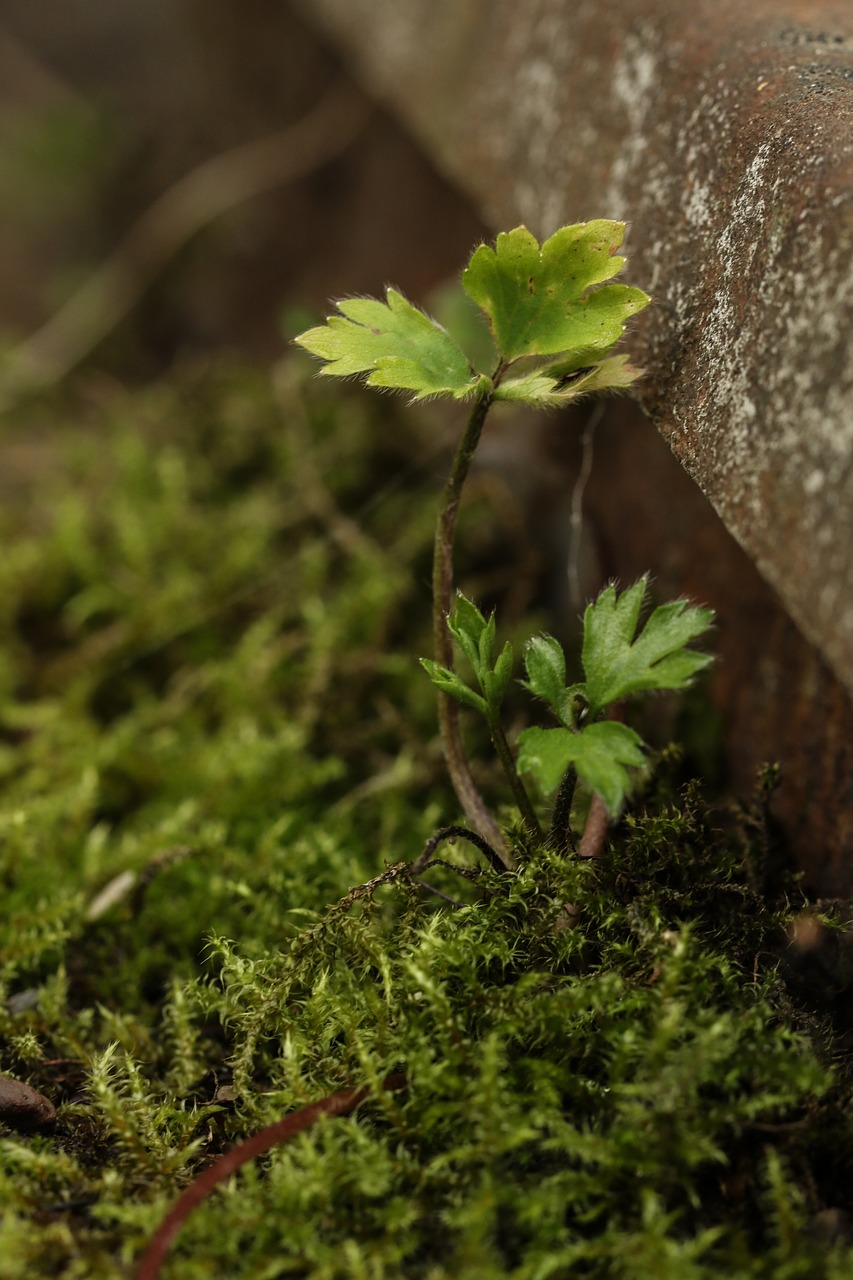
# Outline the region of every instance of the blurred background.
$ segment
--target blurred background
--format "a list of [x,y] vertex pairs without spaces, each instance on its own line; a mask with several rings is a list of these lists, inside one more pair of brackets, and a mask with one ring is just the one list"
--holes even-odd
[[280,0],[124,0],[120,6],[105,0],[0,0],[0,337],[8,374],[46,383],[81,365],[136,379],[158,375],[180,359],[227,348],[263,362],[280,355],[290,310],[322,310],[329,295],[378,291],[389,279],[418,299],[456,269],[482,231],[475,215],[391,120],[365,102],[333,55]]

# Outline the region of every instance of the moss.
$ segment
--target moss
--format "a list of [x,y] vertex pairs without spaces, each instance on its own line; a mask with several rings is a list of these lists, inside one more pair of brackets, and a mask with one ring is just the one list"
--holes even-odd
[[[28,1080],[60,1105],[54,1131],[28,1137],[0,1128],[0,1276],[125,1276],[181,1187],[216,1154],[293,1108],[362,1081],[375,1091],[353,1116],[327,1121],[244,1170],[188,1220],[163,1274],[188,1280],[212,1276],[543,1280],[547,1277],[843,1277],[853,1268],[853,1252],[840,1234],[853,1171],[849,1084],[830,1015],[837,1006],[778,964],[797,889],[780,881],[757,806],[734,817],[713,809],[667,754],[600,865],[578,864],[541,849],[509,876],[478,865],[473,851],[444,850],[470,874],[437,867],[427,877],[450,903],[401,874],[358,896],[347,891],[419,850],[453,808],[435,747],[432,694],[412,655],[429,650],[428,561],[435,488],[429,423],[394,404],[332,398],[289,363],[272,379],[237,367],[185,372],[147,390],[100,389],[75,403],[32,406],[4,430],[43,440],[44,465],[7,494],[0,582],[0,879],[2,886],[0,1069]],[[406,1093],[385,1092],[382,1079],[403,1070]]]

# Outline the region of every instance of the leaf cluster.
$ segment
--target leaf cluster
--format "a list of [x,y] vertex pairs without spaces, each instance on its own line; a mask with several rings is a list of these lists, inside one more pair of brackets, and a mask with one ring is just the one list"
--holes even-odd
[[480,693],[476,691],[453,671],[432,660],[422,658],[421,662],[436,687],[481,713],[491,725],[499,719],[500,708],[512,675],[514,660],[513,645],[507,640],[498,655],[494,655],[496,625],[494,613],[487,619],[474,604],[459,591],[454,609],[447,619],[448,630],[471,665]]
[[[519,733],[519,769],[534,776],[546,795],[556,790],[570,766],[590,790],[601,795],[611,814],[618,812],[631,785],[632,773],[645,765],[644,744],[639,734],[621,721],[602,718],[614,704],[650,691],[683,690],[712,660],[708,654],[686,647],[705,633],[713,622],[713,611],[679,600],[657,606],[640,627],[640,616],[648,596],[648,580],[644,577],[621,593],[610,583],[584,613],[582,660],[585,681],[568,684],[566,655],[560,643],[551,635],[534,636],[526,646],[524,658],[527,679],[521,684],[549,707],[560,727],[530,727]],[[513,671],[514,653],[509,641],[495,658],[496,628],[494,614],[488,619],[460,592],[447,626],[472,668],[477,688],[472,688],[459,674],[428,659],[420,659],[435,686],[483,715],[491,726],[499,720],[501,705]]]
[[384,302],[374,299],[345,299],[336,303],[339,314],[296,338],[297,343],[324,362],[321,372],[333,376],[365,375],[369,385],[412,391],[416,399],[443,394],[461,400],[482,396],[546,407],[559,405],[591,392],[627,388],[640,374],[625,357],[609,354],[622,336],[627,320],[651,301],[641,289],[606,283],[622,269],[626,260],[617,254],[625,233],[624,223],[599,220],[563,227],[540,245],[524,226],[498,235],[494,248],[482,244],[474,252],[462,276],[462,287],[489,323],[495,356],[490,370],[475,370],[457,339],[390,287]]
[[534,637],[526,651],[527,689],[547,703],[561,726],[557,728],[528,728],[519,735],[519,768],[534,775],[547,793],[555,789],[570,765],[591,790],[601,795],[611,814],[619,811],[631,782],[631,770],[644,766],[643,743],[638,733],[621,721],[600,719],[612,705],[645,692],[682,689],[712,661],[710,655],[685,647],[705,633],[713,622],[713,611],[678,600],[656,607],[638,631],[639,618],[648,594],[648,580],[644,577],[621,593],[610,583],[584,613],[582,660],[585,681],[567,685],[565,656],[559,642],[549,636]]

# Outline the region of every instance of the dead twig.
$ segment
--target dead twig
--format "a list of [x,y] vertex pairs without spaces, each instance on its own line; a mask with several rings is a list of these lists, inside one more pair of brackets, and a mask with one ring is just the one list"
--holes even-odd
[[[323,1116],[336,1117],[351,1113],[372,1093],[369,1085],[340,1091],[300,1109],[264,1128],[233,1148],[202,1172],[182,1193],[157,1230],[136,1271],[136,1280],[155,1280],[168,1250],[189,1215],[202,1203],[218,1184],[224,1181],[245,1164],[279,1144],[287,1141],[310,1128]],[[390,1091],[404,1090],[408,1084],[404,1074],[396,1073],[385,1078],[381,1088]]]
[[462,826],[452,825],[441,829],[430,838],[421,854],[410,866],[410,873],[414,876],[419,876],[434,862],[433,855],[438,846],[446,840],[452,841],[463,839],[474,845],[487,859],[495,870],[503,872],[507,870],[505,862],[498,852],[478,833]]
[[593,466],[594,433],[604,413],[605,401],[600,399],[593,409],[583,428],[581,439],[581,462],[572,492],[570,508],[570,525],[569,556],[567,570],[570,603],[574,609],[581,609],[583,604],[580,585],[581,545],[583,530],[583,499]]

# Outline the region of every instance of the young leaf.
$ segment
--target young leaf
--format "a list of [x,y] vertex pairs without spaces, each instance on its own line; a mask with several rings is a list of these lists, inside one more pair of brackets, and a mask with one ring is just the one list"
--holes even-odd
[[605,219],[561,228],[540,246],[533,235],[523,226],[497,236],[495,248],[482,244],[474,253],[463,275],[463,288],[488,316],[498,353],[507,362],[526,355],[550,355],[576,348],[592,348],[602,357],[622,335],[627,318],[644,308],[650,300],[642,290],[619,285],[601,285],[621,270],[625,259],[614,255],[624,236],[625,224]]
[[657,607],[635,639],[639,615],[647,593],[648,580],[644,577],[620,595],[611,583],[585,611],[582,658],[586,679],[586,691],[592,717],[598,715],[608,704],[641,691],[684,688],[693,676],[712,661],[711,655],[686,649],[686,645],[706,631],[713,622],[714,614],[712,610],[691,605],[683,599]]
[[493,671],[487,676],[486,687],[487,696],[491,705],[497,709],[502,701],[511,677],[514,664],[514,650],[511,642],[507,640],[494,666]]
[[576,352],[571,355],[548,365],[543,372],[554,380],[565,393],[584,394],[607,390],[618,390],[627,387],[643,375],[643,370],[631,365],[629,356],[622,354],[591,361],[586,353],[580,353],[587,358],[578,359]]
[[566,663],[564,651],[558,641],[552,636],[543,634],[532,638],[527,644],[524,661],[528,679],[525,685],[530,691],[547,702],[556,710],[560,700],[566,688]]
[[495,390],[494,397],[497,400],[519,403],[541,408],[552,408],[566,403],[573,397],[561,395],[559,383],[539,370],[531,370],[523,374],[503,379]]
[[494,665],[492,658],[496,635],[496,627],[494,613],[487,619],[474,604],[459,591],[454,609],[447,619],[448,628],[472,665],[478,684],[485,695],[484,714],[491,713],[487,718],[497,714],[512,672],[514,653],[510,641],[505,644]]
[[448,628],[471,664],[481,684],[485,671],[489,669],[491,650],[495,634],[495,625],[493,615],[488,621],[475,604],[458,591],[454,608],[447,620]]
[[310,329],[295,339],[296,343],[326,362],[320,373],[335,376],[347,376],[366,373],[369,386],[413,390],[416,399],[443,394],[463,399],[480,391],[483,378],[472,370],[463,351],[450,335],[397,291],[389,287],[386,292],[386,302],[367,298],[344,299],[336,304],[342,315],[329,317],[325,325]]
[[524,659],[528,680],[521,682],[531,693],[547,702],[556,716],[567,728],[574,729],[576,725],[576,702],[579,694],[583,694],[583,687],[576,685],[566,688],[566,662],[562,647],[556,639],[549,635],[539,635],[528,642]]
[[614,815],[620,809],[631,782],[629,768],[643,767],[642,740],[636,732],[620,722],[600,721],[577,731],[561,728],[544,729],[536,727],[525,730],[519,735],[518,767],[523,772],[532,773],[547,794],[556,789],[569,766],[573,765],[580,779],[593,791],[601,796],[609,812]]
[[600,360],[591,367],[583,368],[574,361],[566,362],[570,367],[565,371],[561,364],[504,379],[494,391],[494,399],[520,402],[539,407],[558,407],[594,392],[625,389],[642,376],[642,370],[631,365],[629,356],[619,355]]
[[467,685],[453,672],[430,659],[421,658],[420,661],[433,683],[441,690],[464,704],[473,708],[483,715],[488,716],[488,702]]

